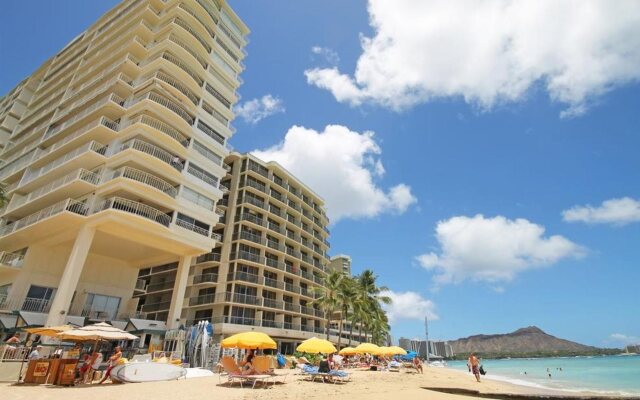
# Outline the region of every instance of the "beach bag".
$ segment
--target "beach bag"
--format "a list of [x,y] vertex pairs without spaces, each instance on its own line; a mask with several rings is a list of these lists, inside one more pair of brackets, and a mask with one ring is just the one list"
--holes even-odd
[[278,354],[277,357],[277,362],[279,367],[282,368],[286,365],[286,361],[285,357],[281,354]]
[[486,371],[485,371],[483,366],[480,366],[479,371],[481,375],[486,375]]

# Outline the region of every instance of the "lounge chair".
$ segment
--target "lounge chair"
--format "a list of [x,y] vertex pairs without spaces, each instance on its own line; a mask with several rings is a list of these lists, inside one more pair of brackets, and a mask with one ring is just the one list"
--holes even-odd
[[267,356],[257,356],[253,359],[252,363],[255,370],[258,374],[270,375],[273,379],[273,383],[276,383],[275,380],[276,377],[282,377],[281,383],[285,383],[286,378],[288,374],[278,374],[273,371],[270,367],[270,358]]
[[303,375],[308,376],[310,381],[314,382],[317,378],[321,378],[323,382],[327,380],[332,383],[342,382],[346,382],[350,380],[350,376],[347,372],[339,370],[332,370],[327,373],[323,373],[319,372],[319,367],[306,366],[303,370]]
[[[252,382],[252,388],[255,388],[255,386],[258,381],[262,382],[266,382],[272,376],[263,374],[247,375],[243,375],[241,370],[234,359],[228,356],[226,356],[221,359],[221,364],[227,374],[227,383],[232,383],[235,381],[239,382],[241,387],[243,387],[244,382]],[[221,380],[222,373],[220,377]]]

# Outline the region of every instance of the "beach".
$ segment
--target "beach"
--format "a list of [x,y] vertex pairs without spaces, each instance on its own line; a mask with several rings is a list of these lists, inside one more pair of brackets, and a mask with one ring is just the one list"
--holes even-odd
[[[334,384],[308,381],[293,370],[278,370],[278,374],[288,374],[285,383],[252,389],[235,384],[231,387],[219,383],[226,382],[226,378],[217,376],[184,380],[151,383],[88,385],[73,387],[37,386],[25,385],[16,386],[8,383],[0,384],[1,398],[11,400],[84,400],[88,398],[97,400],[104,399],[147,399],[162,400],[207,398],[212,399],[319,399],[336,398],[378,400],[394,398],[399,399],[429,398],[434,400],[459,399],[469,399],[475,397],[471,391],[467,395],[446,393],[437,390],[478,391],[486,398],[506,398],[499,395],[519,395],[523,398],[551,398],[568,395],[562,392],[522,386],[486,379],[479,383],[469,374],[451,369],[430,367],[425,369],[425,374],[418,374],[404,369],[399,372],[352,371],[351,382]],[[583,398],[589,397],[589,393],[574,394]]]

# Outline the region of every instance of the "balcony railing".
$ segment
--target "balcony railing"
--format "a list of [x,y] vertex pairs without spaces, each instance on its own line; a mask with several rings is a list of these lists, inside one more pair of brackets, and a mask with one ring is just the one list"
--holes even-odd
[[216,298],[215,294],[205,294],[207,295],[203,295],[192,297],[189,300],[189,305],[192,306],[202,305],[207,304],[211,304],[215,302]]
[[115,103],[124,108],[124,99],[123,99],[115,94],[111,94],[97,101],[92,105],[70,119],[59,125],[52,125],[43,137],[43,141],[61,131],[77,121],[83,118],[100,107],[110,102]]
[[192,175],[206,183],[214,187],[214,188],[217,187],[218,183],[216,179],[210,176],[203,171],[199,169],[194,168],[190,162],[187,169],[188,173]]
[[171,302],[169,301],[165,301],[167,302],[160,302],[156,303],[146,304],[142,306],[142,311],[145,312],[153,312],[158,311],[169,310]]
[[176,219],[175,224],[176,225],[182,228],[186,229],[204,236],[209,237],[209,230],[196,225],[193,223],[179,219]]
[[87,215],[88,209],[85,203],[72,199],[66,199],[43,209],[35,213],[16,221],[13,223],[0,227],[0,237],[2,237],[34,224],[50,217],[66,211],[85,216]]
[[212,283],[217,283],[218,279],[218,274],[214,273],[205,273],[207,274],[195,275],[193,279],[193,284]]
[[6,266],[14,268],[21,268],[23,264],[24,258],[24,254],[18,254],[2,251],[4,252],[0,252],[0,264]]
[[41,197],[73,181],[80,180],[95,185],[99,184],[100,176],[96,173],[82,168],[62,177],[50,182],[46,185],[42,186],[26,195],[21,197],[14,196],[7,210],[11,210],[16,208],[31,201]]
[[182,160],[177,161],[173,155],[166,151],[158,147],[147,142],[143,141],[139,139],[132,139],[122,144],[118,152],[124,151],[128,149],[133,149],[150,155],[170,165],[179,171],[182,171],[184,167]]
[[177,196],[178,192],[177,188],[165,181],[151,174],[131,167],[124,167],[112,172],[106,179],[107,180],[115,179],[121,177],[137,181],[157,189],[173,198]]
[[26,172],[22,180],[21,185],[24,185],[30,182],[69,161],[74,158],[86,153],[93,152],[104,156],[106,152],[106,147],[100,143],[92,141],[80,147],[79,147],[59,158],[35,170]]
[[181,133],[170,125],[163,122],[157,119],[150,117],[146,115],[143,115],[138,117],[131,121],[131,124],[141,123],[151,127],[163,133],[179,143],[186,148],[190,144],[190,139],[186,136]]
[[186,121],[189,125],[193,125],[193,117],[179,105],[163,96],[160,95],[154,92],[149,92],[142,96],[135,99],[132,103],[132,105],[144,100],[149,100],[161,105],[166,108],[170,110]]
[[173,290],[174,286],[175,286],[175,282],[171,281],[167,282],[151,283],[149,283],[146,288],[146,290],[147,294],[153,292],[155,292],[167,290]]
[[221,255],[217,253],[208,253],[197,257],[196,262],[196,263],[200,263],[216,261],[219,262],[221,259]]
[[97,206],[95,213],[110,209],[121,211],[137,215],[158,223],[164,226],[169,227],[171,220],[170,216],[150,206],[130,200],[118,197],[113,197],[105,200]]

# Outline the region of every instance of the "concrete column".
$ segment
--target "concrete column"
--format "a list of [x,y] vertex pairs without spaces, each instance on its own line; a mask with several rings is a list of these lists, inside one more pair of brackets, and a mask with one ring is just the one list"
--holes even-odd
[[171,303],[168,316],[167,325],[168,329],[175,329],[179,327],[180,323],[181,312],[183,307],[184,295],[185,295],[192,258],[192,256],[184,256],[180,258],[176,274],[176,278],[172,294]]
[[78,233],[64,270],[59,282],[45,326],[55,326],[64,324],[65,318],[70,306],[71,301],[81,274],[96,231],[96,227],[83,226]]

